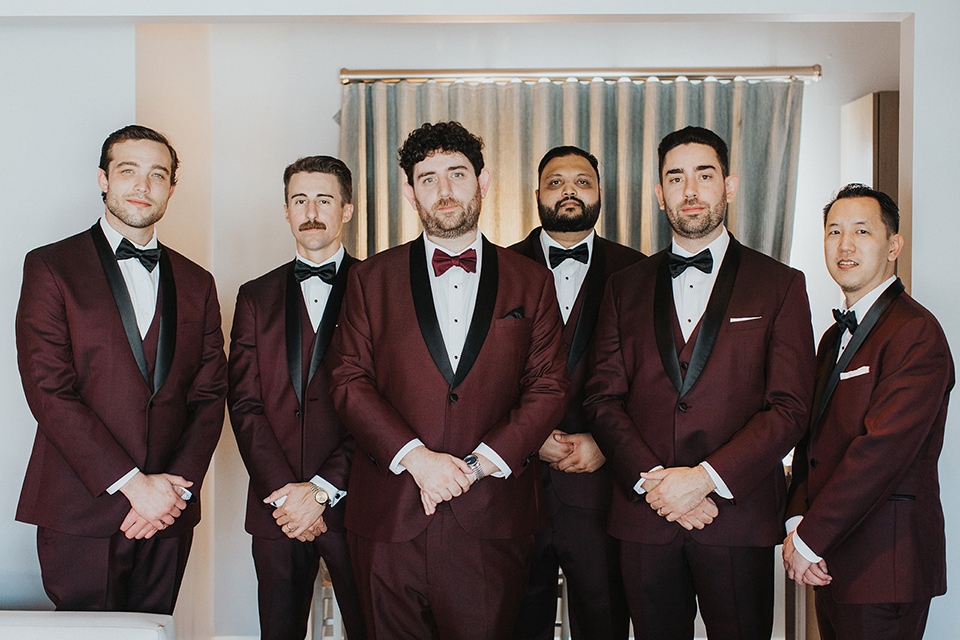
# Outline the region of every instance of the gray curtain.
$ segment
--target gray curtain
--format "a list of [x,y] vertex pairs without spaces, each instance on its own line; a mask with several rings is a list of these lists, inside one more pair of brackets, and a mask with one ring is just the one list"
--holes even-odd
[[668,81],[648,80],[484,83],[376,82],[344,85],[340,116],[340,156],[354,172],[355,220],[345,228],[345,245],[361,258],[414,238],[420,231],[418,215],[402,197],[401,182],[404,178],[395,154],[408,133],[425,122],[456,120],[485,140],[484,159],[493,176],[493,185],[482,207],[481,229],[492,241],[505,245],[518,241],[538,224],[535,197],[537,164],[546,150],[567,143],[589,150],[600,159],[603,207],[598,229],[603,236],[651,254],[669,245],[670,228],[658,206],[654,186],[657,182],[657,145],[665,134],[688,125],[701,125],[716,131],[731,147],[731,172],[741,176],[738,196],[728,209],[727,226],[743,243],[785,262],[789,259],[794,211],[803,82],[799,81]]

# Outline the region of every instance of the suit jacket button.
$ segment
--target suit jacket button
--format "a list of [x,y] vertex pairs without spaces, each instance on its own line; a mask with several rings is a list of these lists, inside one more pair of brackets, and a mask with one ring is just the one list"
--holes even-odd
[[458,395],[455,393],[450,393],[449,398],[450,401],[454,403],[458,401]]
[[688,368],[688,363],[684,362],[683,361],[680,365],[680,366],[683,370],[687,370]]
[[816,468],[818,465],[818,461],[815,459],[810,459],[809,463],[811,468]]
[[295,410],[295,417],[299,418],[300,416],[300,410],[298,409],[299,410]]
[[681,412],[686,412],[688,408],[687,404],[683,402],[679,403],[678,407]]

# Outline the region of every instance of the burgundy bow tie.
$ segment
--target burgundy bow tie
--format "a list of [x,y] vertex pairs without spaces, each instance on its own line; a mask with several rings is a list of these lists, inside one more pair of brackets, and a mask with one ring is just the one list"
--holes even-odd
[[456,256],[451,256],[436,248],[432,258],[432,263],[435,275],[439,277],[452,267],[461,267],[465,272],[472,273],[476,272],[477,260],[477,254],[475,249],[469,249]]

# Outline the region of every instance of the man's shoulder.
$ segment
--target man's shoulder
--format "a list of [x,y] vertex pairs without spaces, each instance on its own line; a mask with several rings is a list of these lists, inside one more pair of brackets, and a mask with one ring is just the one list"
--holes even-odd
[[541,248],[540,239],[540,235],[542,227],[539,226],[534,229],[522,240],[507,247],[510,250],[530,258],[535,257],[535,251]]
[[33,249],[27,253],[27,260],[39,259],[45,262],[72,261],[78,253],[94,250],[91,231],[87,229],[68,237]]
[[290,270],[291,261],[280,265],[260,276],[246,282],[240,286],[240,292],[256,297],[260,293],[266,291],[275,291],[281,284],[285,282]]
[[646,258],[647,256],[641,252],[633,248],[597,235],[594,241],[600,246],[602,246],[606,256],[607,267],[611,272],[619,270]]
[[492,245],[496,248],[498,267],[501,273],[516,273],[526,278],[534,279],[552,277],[551,272],[542,264],[522,253],[518,252],[512,248],[503,247],[498,245]]
[[202,281],[212,281],[213,277],[212,273],[194,261],[173,249],[167,245],[161,243],[164,253],[166,253],[175,272],[178,277],[185,277],[189,279],[194,279]]
[[400,245],[386,249],[362,260],[359,260],[350,267],[351,274],[356,274],[359,278],[375,273],[379,277],[396,277],[398,269],[406,267],[409,263],[410,250],[416,239]]
[[[916,340],[927,340],[943,344],[943,348],[947,349],[946,336],[938,320],[929,310],[905,292],[902,292],[891,304],[887,311],[883,315],[877,327],[877,334],[908,334],[914,336]],[[908,325],[914,329],[908,333],[902,330]]]

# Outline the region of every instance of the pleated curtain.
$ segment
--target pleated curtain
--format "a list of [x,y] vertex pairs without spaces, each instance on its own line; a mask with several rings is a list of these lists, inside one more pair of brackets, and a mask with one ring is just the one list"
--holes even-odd
[[599,158],[602,189],[602,211],[597,231],[605,237],[651,254],[669,245],[670,228],[658,205],[654,188],[658,181],[657,145],[665,134],[688,125],[704,126],[717,132],[730,146],[731,173],[741,176],[737,199],[728,207],[727,226],[743,243],[785,262],[789,259],[794,212],[803,84],[800,80],[766,81],[649,80],[478,83],[372,82],[344,85],[340,115],[340,156],[354,172],[355,219],[345,227],[344,240],[348,249],[361,258],[415,238],[422,231],[416,211],[403,199],[401,185],[405,177],[397,162],[397,151],[409,132],[426,122],[456,120],[484,139],[484,160],[494,179],[483,205],[479,227],[493,241],[506,246],[521,239],[539,223],[536,206],[537,165],[545,152],[557,145],[577,145]]

